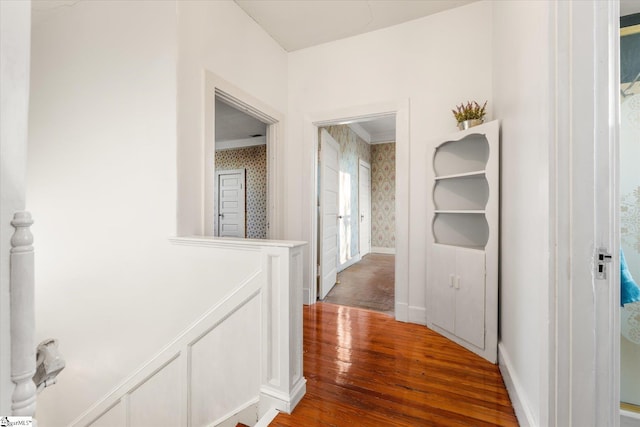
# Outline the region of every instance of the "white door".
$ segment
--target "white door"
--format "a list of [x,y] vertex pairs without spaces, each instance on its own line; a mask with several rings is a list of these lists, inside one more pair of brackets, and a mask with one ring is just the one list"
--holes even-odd
[[217,180],[217,225],[216,229],[218,237],[234,237],[245,238],[245,169],[239,169],[237,170],[232,170],[216,172]]
[[456,262],[457,276],[455,286],[456,291],[455,324],[455,334],[459,337],[481,349],[485,349],[485,274],[486,268],[484,251],[462,248],[456,248]]
[[320,246],[319,250],[320,256],[320,281],[319,298],[323,300],[335,284],[337,279],[338,255],[338,235],[339,173],[339,144],[323,129],[320,136],[321,151],[320,156],[320,180],[321,184],[320,193]]
[[359,170],[359,211],[360,215],[359,228],[359,251],[361,257],[371,252],[371,168],[370,164],[360,159]]
[[430,287],[430,314],[431,322],[447,331],[455,333],[455,295],[454,286],[456,274],[456,250],[452,247],[441,245],[432,245],[430,258],[432,261],[431,266],[428,270]]

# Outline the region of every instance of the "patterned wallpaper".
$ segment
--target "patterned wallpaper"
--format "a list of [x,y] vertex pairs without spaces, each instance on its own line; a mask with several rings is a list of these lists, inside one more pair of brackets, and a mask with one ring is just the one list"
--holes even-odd
[[246,238],[266,239],[267,235],[266,221],[267,203],[266,199],[267,183],[267,162],[266,145],[260,145],[251,147],[236,149],[216,151],[215,156],[215,167],[216,171],[223,170],[246,169]]
[[376,144],[371,146],[372,168],[372,247],[395,248],[395,143],[386,143],[384,144]]
[[344,263],[358,254],[359,234],[359,228],[358,187],[359,159],[371,162],[371,147],[346,125],[337,125],[324,128],[340,144],[340,213],[346,218],[342,222],[341,236],[346,236],[346,238],[339,238],[340,254],[340,262]]

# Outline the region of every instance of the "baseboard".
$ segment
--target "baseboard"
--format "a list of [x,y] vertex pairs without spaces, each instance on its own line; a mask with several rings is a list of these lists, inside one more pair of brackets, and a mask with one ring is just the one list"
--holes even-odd
[[640,427],[640,414],[633,412],[625,410],[620,410],[620,427]]
[[379,247],[372,247],[371,249],[371,253],[386,254],[391,254],[395,255],[396,251],[395,248]]
[[344,263],[338,266],[338,272],[340,272],[351,266],[355,264],[361,260],[361,258],[360,254],[357,254],[357,255],[348,260]]
[[259,415],[262,416],[272,409],[276,409],[279,411],[290,414],[306,393],[306,378],[301,377],[294,386],[290,394],[286,394],[275,388],[263,385],[260,390],[260,400]]
[[409,306],[408,309],[408,322],[423,325],[427,325],[427,313],[425,307]]
[[409,304],[396,302],[395,305],[395,318],[397,321],[404,322],[409,322],[409,313],[408,305]]
[[533,427],[536,425],[529,406],[523,397],[524,393],[517,377],[513,375],[514,369],[504,345],[500,342],[498,345],[498,357],[499,367],[514,410],[519,423],[520,427]]
[[255,427],[268,427],[273,420],[274,420],[279,413],[278,409],[272,408],[263,415],[254,426]]
[[258,420],[258,413],[259,399],[255,398],[232,411],[227,415],[221,417],[213,423],[212,422],[211,427],[234,427],[239,423],[251,426],[256,424]]

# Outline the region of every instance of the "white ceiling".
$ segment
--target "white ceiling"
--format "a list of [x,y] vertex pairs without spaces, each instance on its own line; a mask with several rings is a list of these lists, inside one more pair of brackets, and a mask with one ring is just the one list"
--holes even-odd
[[215,105],[215,140],[217,149],[237,148],[243,146],[261,145],[266,143],[266,124],[251,116],[223,102],[216,98]]
[[283,0],[233,0],[288,52],[289,52],[399,24],[405,22],[471,3],[478,0],[309,0],[299,1]]

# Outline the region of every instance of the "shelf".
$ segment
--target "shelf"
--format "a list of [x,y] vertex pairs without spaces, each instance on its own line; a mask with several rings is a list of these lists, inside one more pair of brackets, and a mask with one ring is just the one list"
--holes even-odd
[[480,171],[473,171],[461,173],[453,174],[449,175],[437,176],[435,178],[436,181],[441,180],[460,178],[462,178],[483,177],[487,171],[483,170],[478,170]]
[[483,246],[462,245],[458,245],[441,243],[434,243],[434,245],[439,246],[467,249],[472,250],[485,251],[485,247]]
[[435,243],[447,244],[451,245],[460,246],[485,247],[489,238],[489,229],[486,217],[481,211],[471,212],[467,210],[459,211],[436,212],[433,219],[432,228]]
[[484,214],[486,210],[435,210],[436,215],[437,214]]

